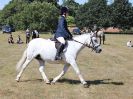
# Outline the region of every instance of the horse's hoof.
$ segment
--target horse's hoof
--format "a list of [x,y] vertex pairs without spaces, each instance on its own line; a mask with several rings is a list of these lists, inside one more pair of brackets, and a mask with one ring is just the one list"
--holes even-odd
[[55,85],[55,82],[53,81],[50,83],[53,85]]
[[19,79],[14,79],[18,82],[19,82]]
[[49,81],[45,83],[48,85],[52,85],[51,84]]
[[85,83],[87,84],[83,84],[84,89],[85,88],[89,88],[90,84]]
[[20,82],[20,80],[15,80],[18,82]]

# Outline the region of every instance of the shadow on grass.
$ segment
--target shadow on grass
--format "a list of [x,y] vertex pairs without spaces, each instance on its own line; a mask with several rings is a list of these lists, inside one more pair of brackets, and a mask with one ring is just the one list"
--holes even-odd
[[[116,82],[115,80],[115,82],[110,79],[101,79],[103,80],[99,80],[87,81],[87,84],[91,85],[95,85],[106,84],[119,85],[124,85],[124,83],[122,82]],[[78,84],[82,83],[78,80],[74,80],[68,79],[62,78],[64,79],[61,79],[57,82],[61,83],[65,83],[64,82],[71,84]]]
[[43,82],[43,79],[31,79],[29,80],[21,80],[18,82]]
[[[106,84],[119,85],[124,85],[124,83],[123,82],[113,81],[110,79],[103,79],[101,80],[96,80],[90,81],[86,81],[88,85],[97,85]],[[61,79],[56,82],[61,83],[75,84],[79,84],[82,83],[78,80],[75,80],[63,78],[64,79]],[[23,80],[19,82],[43,82],[43,79],[32,79],[28,80]],[[52,80],[53,79],[49,80],[52,81]]]

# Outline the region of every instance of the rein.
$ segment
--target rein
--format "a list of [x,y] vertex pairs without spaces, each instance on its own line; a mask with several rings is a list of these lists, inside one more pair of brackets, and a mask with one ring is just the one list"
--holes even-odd
[[[99,45],[95,47],[93,42],[91,38],[91,41],[89,45],[83,43],[73,39],[72,40],[85,46],[89,48],[93,48],[92,49],[92,51],[98,47],[101,46]],[[90,45],[92,42],[92,47]]]
[[[72,39],[72,40],[81,44],[89,48],[91,48],[89,43],[89,45],[88,45],[80,42],[76,40]],[[91,42],[90,41],[90,43],[91,43]]]

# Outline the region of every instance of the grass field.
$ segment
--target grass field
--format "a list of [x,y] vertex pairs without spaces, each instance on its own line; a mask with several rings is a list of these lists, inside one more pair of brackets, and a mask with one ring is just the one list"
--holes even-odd
[[[42,78],[39,71],[38,70],[38,64],[36,60],[33,60],[24,73],[19,83],[15,81],[16,73],[15,68],[17,63],[22,55],[23,52],[26,47],[26,44],[13,44],[9,45],[7,42],[8,34],[1,34],[0,32],[0,99],[133,99],[133,48],[127,48],[125,43],[129,40],[133,40],[133,35],[106,35],[106,38],[105,45],[102,45],[102,49],[103,49],[102,53],[98,54],[91,52],[91,49],[86,48],[82,50],[78,57],[77,62],[82,73],[85,79],[89,84],[90,82],[90,87],[88,88],[83,88],[77,76],[72,68],[69,68],[69,69],[65,76],[61,79],[54,85],[46,85],[42,80]],[[46,63],[46,74],[48,75],[49,79],[51,79],[56,76],[60,73],[63,67],[62,65],[52,64],[50,64]],[[18,33],[20,34],[24,42],[25,42],[25,37],[24,32],[17,32],[13,33],[14,40],[16,40]],[[47,38],[51,37],[50,36],[50,35],[41,34],[40,37]]]

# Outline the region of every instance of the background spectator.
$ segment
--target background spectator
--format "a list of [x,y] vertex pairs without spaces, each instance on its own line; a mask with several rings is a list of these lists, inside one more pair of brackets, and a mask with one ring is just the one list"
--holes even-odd
[[127,42],[127,47],[133,47],[131,40]]
[[11,33],[8,39],[8,43],[10,44],[14,44],[13,37]]
[[18,35],[17,42],[17,44],[22,44],[23,42],[20,36],[21,35]]
[[32,33],[32,39],[37,38],[39,38],[39,32],[36,30],[35,29]]
[[26,44],[29,43],[30,39],[30,30],[28,28],[26,31]]

